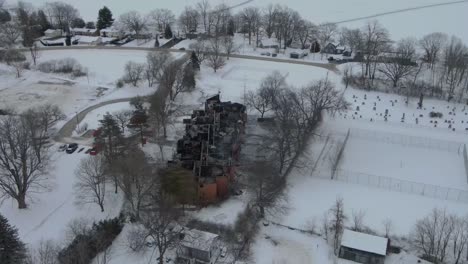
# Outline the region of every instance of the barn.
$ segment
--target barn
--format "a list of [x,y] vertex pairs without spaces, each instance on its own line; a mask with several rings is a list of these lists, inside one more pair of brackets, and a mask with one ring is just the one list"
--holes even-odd
[[341,245],[339,253],[340,258],[349,260],[360,263],[367,264],[384,264],[388,246],[389,246],[389,240],[386,238],[353,231],[349,230],[344,230],[341,242]]

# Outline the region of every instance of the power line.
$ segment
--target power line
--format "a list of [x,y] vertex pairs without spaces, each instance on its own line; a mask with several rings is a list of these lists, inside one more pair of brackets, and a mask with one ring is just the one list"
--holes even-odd
[[407,12],[417,10],[430,8],[442,6],[453,5],[457,4],[468,3],[468,0],[458,0],[460,1],[455,1],[449,2],[439,3],[428,5],[419,6],[407,8],[399,9],[391,11],[379,13],[371,15],[360,17],[343,20],[335,22],[325,23],[328,24],[339,24],[369,19],[388,15],[399,13]]

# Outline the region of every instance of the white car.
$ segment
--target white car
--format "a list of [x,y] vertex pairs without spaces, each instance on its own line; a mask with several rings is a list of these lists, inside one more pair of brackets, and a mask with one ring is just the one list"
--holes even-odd
[[223,246],[222,248],[221,246],[221,251],[220,255],[222,258],[226,257],[227,252],[227,248]]

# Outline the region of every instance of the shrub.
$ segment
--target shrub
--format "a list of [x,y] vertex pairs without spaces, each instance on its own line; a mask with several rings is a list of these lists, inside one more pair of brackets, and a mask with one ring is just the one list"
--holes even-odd
[[116,84],[117,89],[118,88],[122,88],[123,87],[125,83],[124,80],[120,79],[119,79]]
[[107,249],[111,245],[113,241],[121,232],[124,224],[123,221],[123,215],[112,219],[104,220],[93,224],[92,228],[83,234],[77,235],[69,245],[59,252],[58,258],[60,263],[65,264],[85,264],[89,263],[101,252]]
[[83,76],[86,75],[86,69],[82,66],[79,63],[76,59],[70,58],[66,58],[58,60],[53,60],[40,63],[37,67],[39,71],[47,73],[57,73],[72,74],[72,76],[77,77]]
[[433,118],[442,118],[443,116],[444,115],[440,112],[435,112],[431,111],[429,114],[430,117]]

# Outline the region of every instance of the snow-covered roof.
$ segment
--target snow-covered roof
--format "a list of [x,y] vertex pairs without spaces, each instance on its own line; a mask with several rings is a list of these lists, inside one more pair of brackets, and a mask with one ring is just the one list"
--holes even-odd
[[72,31],[75,32],[91,33],[95,33],[96,31],[96,29],[79,28],[72,28]]
[[58,31],[57,29],[48,29],[43,33],[47,33],[45,34],[50,33],[54,33]]
[[111,33],[114,32],[116,33],[120,31],[114,28],[103,28],[105,29],[101,29],[100,32],[107,32]]
[[263,46],[272,46],[279,45],[278,42],[279,41],[275,38],[264,38],[266,39],[262,39],[261,42]]
[[353,231],[345,229],[342,238],[341,242],[341,246],[358,250],[377,254],[385,256],[387,249],[388,239],[386,238],[375,236]]
[[209,251],[218,236],[219,235],[207,232],[194,229],[189,230],[185,231],[184,232],[185,235],[181,245],[187,246],[185,247],[193,248],[205,251]]

